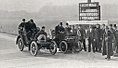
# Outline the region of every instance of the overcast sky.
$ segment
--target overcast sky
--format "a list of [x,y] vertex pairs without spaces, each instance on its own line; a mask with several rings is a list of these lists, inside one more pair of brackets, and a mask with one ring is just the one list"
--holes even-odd
[[[31,12],[36,12],[40,10],[40,8],[46,5],[67,5],[78,4],[80,2],[85,2],[88,0],[0,0],[0,10],[16,11],[23,10]],[[99,3],[103,5],[104,4],[117,4],[118,2],[118,0],[93,0],[91,1],[96,1],[101,2]]]

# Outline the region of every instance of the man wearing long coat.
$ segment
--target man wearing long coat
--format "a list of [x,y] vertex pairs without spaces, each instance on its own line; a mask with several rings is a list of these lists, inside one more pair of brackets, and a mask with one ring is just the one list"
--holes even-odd
[[94,30],[94,34],[93,38],[94,36],[95,49],[96,52],[100,52],[101,50],[102,44],[101,44],[102,32],[101,34],[102,30],[101,31],[100,26],[101,25],[97,24],[95,29]]
[[89,43],[88,46],[88,52],[91,52],[91,46],[92,44],[92,49],[94,53],[95,51],[95,45],[93,43],[93,31],[94,31],[91,25],[90,24],[89,29],[87,32],[87,38]]
[[111,29],[110,31],[108,27],[106,27],[105,32],[103,35],[104,41],[103,49],[102,52],[103,50],[102,55],[106,55],[108,56],[104,59],[106,59],[110,60],[111,56],[113,56],[112,41],[113,35],[111,31]]

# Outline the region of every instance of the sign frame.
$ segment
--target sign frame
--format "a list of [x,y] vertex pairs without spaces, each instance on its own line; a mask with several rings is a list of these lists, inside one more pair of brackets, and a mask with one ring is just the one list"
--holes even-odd
[[[88,21],[101,20],[101,8],[99,4],[99,2],[92,2],[90,3],[79,3],[79,20],[82,21]],[[82,12],[84,11],[82,10],[90,10],[88,11]],[[89,11],[91,10],[97,10],[95,11]],[[84,15],[86,16],[82,16],[82,14]],[[90,15],[94,14],[93,15],[93,16]]]

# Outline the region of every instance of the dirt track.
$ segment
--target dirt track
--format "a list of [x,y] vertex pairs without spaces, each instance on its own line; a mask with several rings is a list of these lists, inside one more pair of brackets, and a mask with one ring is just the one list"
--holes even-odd
[[106,68],[104,67],[113,68],[117,68],[118,66],[118,58],[114,57],[113,57],[111,61],[109,61],[105,60],[103,56],[102,57],[100,53],[94,53],[92,52],[90,53],[82,51],[82,52],[74,54],[66,54],[58,53],[55,55],[51,55],[50,53],[46,52],[39,52],[37,56],[35,57],[34,57],[27,51],[27,47],[23,52],[20,52],[15,44],[15,38],[16,38],[15,36],[6,34],[0,33],[0,68]]

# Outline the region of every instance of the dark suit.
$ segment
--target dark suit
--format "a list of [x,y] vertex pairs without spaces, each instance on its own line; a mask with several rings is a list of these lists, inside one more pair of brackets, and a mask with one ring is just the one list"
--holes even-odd
[[101,43],[102,33],[101,35],[102,30],[99,28],[94,29],[94,33],[93,31],[94,35],[93,38],[94,36],[94,44],[95,42],[94,46],[95,44],[95,50],[98,51],[96,52],[101,51],[102,43],[101,45],[102,41]]
[[91,44],[92,46],[93,52],[95,52],[95,46],[93,44],[93,31],[95,30],[91,29],[90,31],[90,28],[87,32],[87,36],[89,44],[88,45],[88,52],[91,52]]
[[56,26],[55,29],[56,38],[60,39],[58,40],[61,41],[64,37],[65,30],[63,26]]
[[82,29],[79,29],[81,34],[80,39],[82,40],[79,40],[83,43],[84,51],[86,51],[86,43],[85,45],[86,34],[85,30],[81,28]]
[[29,32],[30,30],[30,22],[26,22],[25,27],[26,32]]
[[[64,34],[65,30],[63,26],[59,26],[59,25],[55,27],[55,36],[56,36],[55,40],[57,44],[59,45],[59,44],[64,38]],[[60,46],[58,46],[58,47],[59,47]]]
[[103,46],[103,50],[102,55],[107,55],[107,58],[111,58],[109,57],[113,55],[112,44],[112,39],[113,35],[111,31],[109,30],[105,32],[103,36],[105,40],[104,43],[106,44]]
[[59,33],[58,37],[59,35],[59,40],[62,41],[65,37],[65,30],[63,26],[59,26]]
[[114,49],[116,49],[116,53],[118,53],[118,30],[114,30],[113,34],[114,32],[115,42]]

